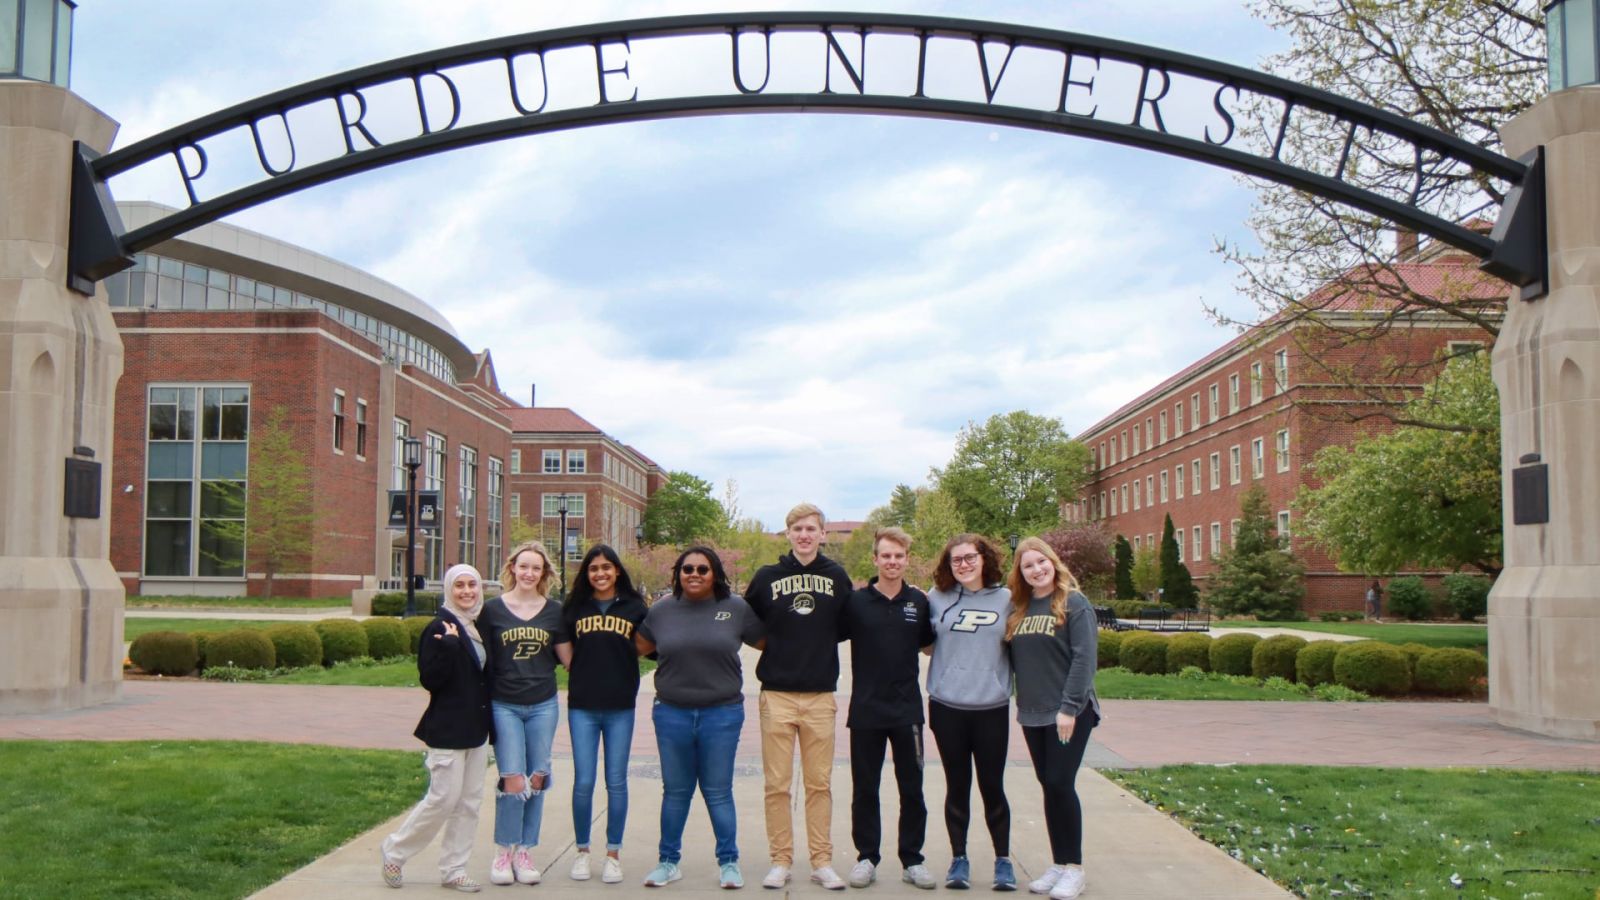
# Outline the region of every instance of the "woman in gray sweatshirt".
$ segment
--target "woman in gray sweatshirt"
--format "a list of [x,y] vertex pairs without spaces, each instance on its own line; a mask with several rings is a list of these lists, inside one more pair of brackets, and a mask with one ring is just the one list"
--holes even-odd
[[1007,617],[1005,635],[1016,680],[1018,717],[1044,796],[1045,819],[1053,856],[1052,864],[1029,888],[1034,893],[1048,893],[1052,900],[1072,900],[1084,890],[1082,810],[1074,783],[1093,727],[1100,721],[1100,709],[1093,685],[1097,661],[1097,629],[1095,615],[1075,579],[1049,545],[1038,537],[1028,537],[1017,546],[1009,579],[1011,607]]
[[1004,633],[1010,593],[1002,584],[1001,554],[989,540],[977,534],[960,534],[950,540],[935,563],[935,588],[928,596],[935,635],[928,676],[929,722],[943,765],[946,782],[945,819],[953,857],[946,879],[946,888],[968,889],[971,878],[967,849],[971,786],[975,771],[996,858],[993,883],[996,890],[1016,890],[1015,871],[1009,858],[1010,812],[1003,785],[1010,730],[1008,714],[1012,672],[1005,648]]

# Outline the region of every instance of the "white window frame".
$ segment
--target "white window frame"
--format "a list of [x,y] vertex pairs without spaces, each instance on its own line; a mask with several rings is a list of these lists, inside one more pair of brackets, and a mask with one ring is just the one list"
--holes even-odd
[[1264,444],[1264,438],[1258,437],[1253,439],[1251,445],[1252,453],[1251,464],[1252,478],[1257,479],[1263,478],[1265,473]]
[[341,389],[335,389],[332,396],[333,414],[333,428],[332,451],[338,455],[344,455],[344,441],[345,409],[346,393]]
[[1219,555],[1222,549],[1221,542],[1221,522],[1212,522],[1210,527],[1211,531],[1211,557],[1214,559]]
[[1132,492],[1133,510],[1137,511],[1141,509],[1141,481],[1135,478],[1132,484]]
[[1276,458],[1276,468],[1278,472],[1288,472],[1290,468],[1289,451],[1289,429],[1282,429],[1277,432],[1275,452]]
[[1241,393],[1240,386],[1240,374],[1234,373],[1229,376],[1229,402],[1228,404],[1229,414],[1237,413],[1241,407],[1240,406]]
[[1141,436],[1140,425],[1136,423],[1132,427],[1133,440],[1132,453],[1136,456],[1141,450]]
[[566,470],[568,474],[587,474],[588,470],[587,463],[587,451],[583,449],[567,449],[566,454]]
[[364,461],[366,457],[367,442],[369,437],[368,424],[368,405],[366,399],[358,397],[356,401],[356,446],[355,451],[357,459]]
[[1288,387],[1288,349],[1278,349],[1275,354],[1275,392],[1279,394],[1284,393]]
[[1185,494],[1185,472],[1186,466],[1180,463],[1174,467],[1173,477],[1174,491],[1174,498],[1180,500],[1184,498]]
[[1192,537],[1193,559],[1197,562],[1204,560],[1203,533],[1202,525],[1195,525],[1192,529]]
[[1277,536],[1280,544],[1287,544],[1291,536],[1290,526],[1291,524],[1291,518],[1290,511],[1286,509],[1277,512]]
[[1263,399],[1264,383],[1263,365],[1259,362],[1251,362],[1250,367],[1250,393],[1252,405],[1261,403]]
[[[568,508],[567,518],[569,522],[574,519],[581,519],[585,517],[586,511],[586,494],[579,492],[565,492]],[[547,519],[560,519],[559,509],[562,492],[541,493],[541,517]]]
[[514,448],[510,450],[509,461],[509,474],[521,474],[521,450]]
[[1190,401],[1190,431],[1195,431],[1200,429],[1202,425],[1200,412],[1201,410],[1200,393],[1197,391],[1191,394]]
[[510,519],[514,521],[520,520],[521,516],[521,494],[517,492],[513,492],[508,495],[508,510]]
[[1209,457],[1210,465],[1210,489],[1214,491],[1219,490],[1221,486],[1221,456],[1220,452],[1212,452]]
[[562,451],[558,449],[544,449],[542,453],[541,474],[549,475],[562,473]]
[[1220,388],[1218,384],[1214,383],[1209,386],[1209,408],[1210,416],[1209,421],[1213,423],[1217,421],[1221,417],[1220,398]]
[[1159,476],[1160,502],[1165,503],[1169,502],[1169,474],[1164,467]]
[[1191,493],[1195,496],[1200,496],[1204,489],[1204,483],[1202,477],[1202,462],[1200,458],[1196,458],[1191,461]]
[[1240,445],[1232,445],[1229,449],[1229,485],[1240,485],[1242,478],[1242,449]]

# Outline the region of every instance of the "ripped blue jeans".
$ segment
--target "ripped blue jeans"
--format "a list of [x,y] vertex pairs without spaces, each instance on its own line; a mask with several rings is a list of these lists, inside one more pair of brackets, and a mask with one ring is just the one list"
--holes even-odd
[[493,701],[494,746],[497,768],[502,781],[509,776],[524,776],[526,785],[531,785],[530,775],[543,774],[544,789],[536,792],[528,789],[516,793],[496,792],[494,839],[497,845],[505,847],[520,846],[531,847],[538,846],[545,792],[550,785],[551,748],[559,717],[558,697],[554,697],[530,706]]

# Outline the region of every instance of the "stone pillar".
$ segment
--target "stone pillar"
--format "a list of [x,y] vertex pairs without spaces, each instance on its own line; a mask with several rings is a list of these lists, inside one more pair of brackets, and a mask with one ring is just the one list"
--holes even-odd
[[[117,124],[65,88],[41,82],[0,80],[0,714],[67,709],[115,700],[121,692],[124,590],[109,561],[110,464],[114,391],[122,372],[123,349],[103,292],[90,299],[66,288],[71,158],[75,138],[103,152],[115,135]],[[100,519],[67,518],[63,511],[65,462],[76,448],[88,448],[102,466]]]
[[[1600,85],[1553,92],[1502,128],[1507,155],[1519,156],[1543,144],[1545,151],[1550,293],[1537,301],[1523,302],[1513,292],[1504,326],[1493,353],[1493,369],[1500,395],[1503,450],[1505,568],[1492,593],[1489,606],[1490,708],[1501,724],[1555,736],[1600,740],[1600,201],[1600,199]],[[1549,468],[1549,523],[1537,525],[1513,525],[1511,469],[1528,453],[1538,453]]]

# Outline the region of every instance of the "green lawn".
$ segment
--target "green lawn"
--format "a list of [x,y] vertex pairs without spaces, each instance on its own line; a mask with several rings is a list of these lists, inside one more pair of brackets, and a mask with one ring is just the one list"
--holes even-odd
[[131,595],[126,598],[126,607],[131,608],[154,609],[171,609],[194,608],[238,610],[282,610],[337,609],[349,611],[350,601],[337,598],[255,597],[167,596],[137,596]]
[[1433,647],[1459,647],[1471,649],[1482,648],[1488,644],[1487,625],[1355,622],[1264,622],[1231,620],[1221,624],[1226,627],[1213,632],[1218,634],[1225,633],[1227,628],[1285,628],[1303,631],[1357,636],[1396,644],[1418,643]]
[[[409,657],[390,661],[372,662],[361,660],[326,668],[293,669],[258,683],[374,686],[397,687],[420,687],[415,659]],[[556,672],[558,690],[567,690],[568,672],[558,665]],[[648,660],[641,660],[641,672],[647,672],[654,668],[655,663]]]
[[[143,634],[156,631],[194,632],[199,631],[214,632],[229,631],[242,628],[261,629],[287,623],[279,621],[210,619],[124,617],[124,640],[131,641]],[[308,618],[307,625],[317,620]]]
[[[1315,699],[1292,684],[1274,684],[1243,677],[1230,678],[1226,676],[1212,675],[1192,679],[1169,675],[1136,674],[1119,667],[1098,670],[1095,679],[1096,695],[1102,699],[1157,700],[1230,700],[1307,701]],[[1336,699],[1355,699],[1341,696]]]
[[5,852],[0,853],[0,896],[36,898],[203,898],[247,896],[409,807],[425,792],[426,774],[418,753],[232,742],[163,742],[157,743],[0,741],[0,809],[0,833],[5,835]]
[[1302,897],[1592,898],[1600,885],[1600,773],[1267,766],[1181,766],[1102,772],[1209,841]]

